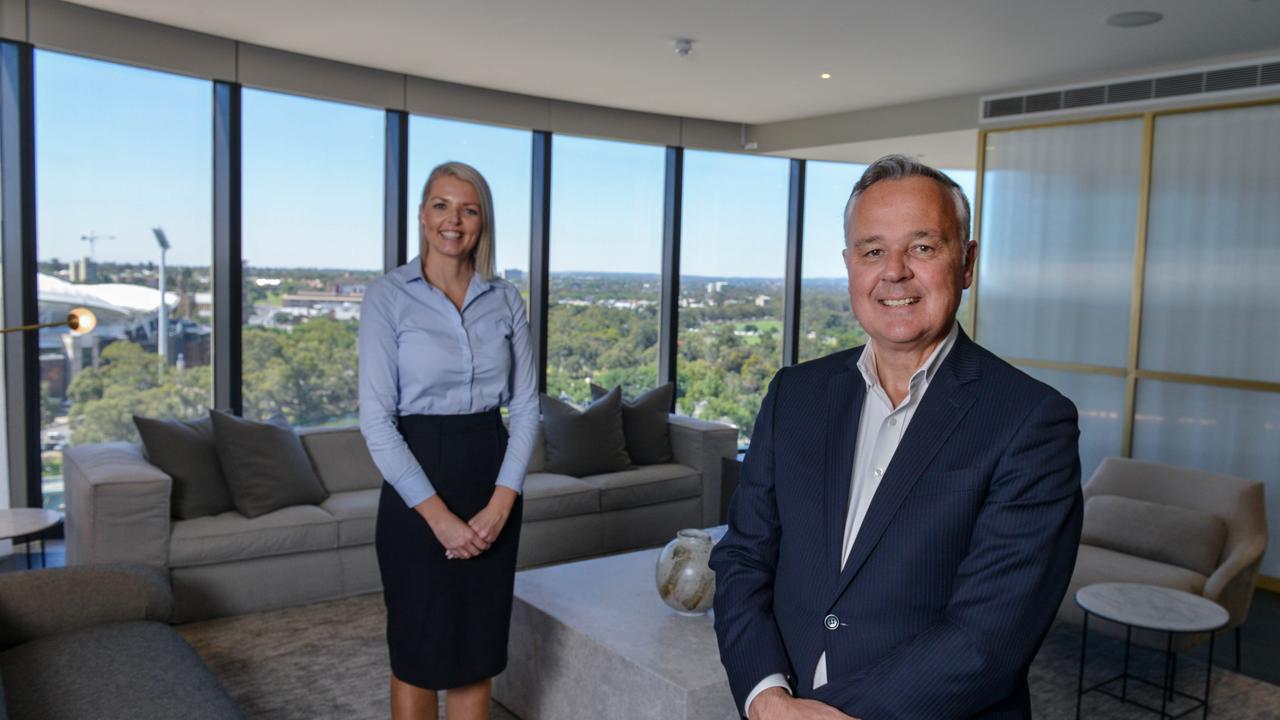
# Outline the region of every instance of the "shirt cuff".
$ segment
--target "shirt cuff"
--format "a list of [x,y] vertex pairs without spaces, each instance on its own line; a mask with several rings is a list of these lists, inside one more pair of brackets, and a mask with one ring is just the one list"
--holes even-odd
[[780,687],[787,691],[788,694],[793,694],[784,674],[780,673],[775,673],[768,676],[759,682],[748,695],[744,704],[744,717],[750,718],[749,708],[754,699],[763,691],[774,687]]
[[436,494],[435,490],[423,472],[419,468],[419,471],[392,484],[394,488],[409,508],[413,508]]

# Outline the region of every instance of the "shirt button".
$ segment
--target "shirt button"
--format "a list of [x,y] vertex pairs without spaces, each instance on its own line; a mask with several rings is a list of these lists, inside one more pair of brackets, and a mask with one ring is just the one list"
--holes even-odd
[[897,422],[897,418],[890,418],[888,422],[890,426],[896,426]]
[[873,473],[876,478],[881,477],[884,471],[880,468],[875,468]]
[[840,623],[839,618],[833,614],[829,614],[824,619],[824,625],[829,630],[834,630],[838,628]]

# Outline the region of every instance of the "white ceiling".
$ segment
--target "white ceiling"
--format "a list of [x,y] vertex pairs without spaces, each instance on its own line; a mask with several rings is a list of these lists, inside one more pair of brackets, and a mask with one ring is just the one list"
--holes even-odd
[[[361,0],[79,0],[79,4],[248,42],[377,68],[508,91],[635,110],[748,123],[762,123],[955,95],[999,92],[1106,78],[1153,68],[1239,54],[1280,51],[1280,0],[538,0]],[[1146,28],[1120,29],[1105,25],[1107,15],[1122,10],[1158,10],[1165,20]],[[696,40],[691,57],[677,58],[672,43],[681,36]]]
[[830,145],[818,147],[789,149],[775,154],[788,157],[868,164],[885,155],[895,153],[911,156],[934,167],[952,169],[973,169],[976,164],[978,133],[976,129],[954,131]]

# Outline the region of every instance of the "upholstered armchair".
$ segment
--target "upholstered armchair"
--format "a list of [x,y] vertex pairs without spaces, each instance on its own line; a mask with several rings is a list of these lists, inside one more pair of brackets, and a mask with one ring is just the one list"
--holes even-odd
[[[1239,667],[1239,627],[1247,617],[1268,540],[1263,483],[1199,470],[1115,457],[1105,459],[1084,488],[1085,514],[1081,546],[1069,591],[1059,611],[1059,619],[1079,623],[1083,614],[1073,600],[1077,589],[1100,582],[1129,582],[1159,585],[1197,594],[1221,604],[1231,616],[1225,631],[1235,629],[1236,663]],[[1164,636],[1135,630],[1134,642],[1164,648]],[[1184,649],[1203,640],[1206,636],[1190,636],[1177,642]],[[1099,623],[1097,629],[1108,632],[1107,623]]]

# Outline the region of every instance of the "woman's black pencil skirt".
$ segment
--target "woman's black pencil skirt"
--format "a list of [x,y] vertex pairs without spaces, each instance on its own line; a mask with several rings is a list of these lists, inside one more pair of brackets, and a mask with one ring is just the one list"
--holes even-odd
[[[376,548],[387,613],[387,634],[392,672],[399,680],[422,688],[436,690],[460,687],[495,676],[505,668],[522,503],[519,497],[498,539],[485,553],[470,559],[449,559],[424,519],[404,502],[390,484],[383,482],[377,519]],[[398,418],[400,432],[446,506],[465,523],[486,506],[491,498],[507,444],[507,435],[498,410],[468,415],[409,415]]]

